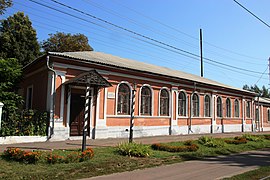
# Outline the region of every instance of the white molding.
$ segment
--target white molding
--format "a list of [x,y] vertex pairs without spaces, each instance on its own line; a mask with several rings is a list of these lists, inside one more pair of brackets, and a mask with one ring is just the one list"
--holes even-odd
[[[125,84],[128,85],[128,86],[130,90],[130,98],[129,109],[130,109],[129,113],[131,113],[132,98],[132,92],[133,88],[132,87],[128,81],[122,81],[119,83],[118,84],[115,90],[116,91],[115,104],[115,108],[116,106],[115,111],[115,115],[118,115],[118,111],[117,113],[118,107],[118,95],[119,87],[121,84]],[[135,97],[136,99],[136,96]],[[130,114],[129,115],[130,117]]]
[[151,112],[150,116],[153,116],[154,112],[154,92],[152,87],[150,86],[152,85],[147,84],[143,84],[140,89],[139,92],[139,98],[138,96],[139,100],[139,110],[138,108],[139,112],[138,110],[140,117],[141,115],[141,92],[143,87],[148,87],[150,89],[151,93]]
[[67,101],[67,110],[66,119],[67,117],[66,121],[66,125],[69,129],[70,119],[70,113],[71,99],[71,87],[68,88],[67,98],[68,96]]
[[169,88],[167,87],[162,87],[162,89],[161,87],[159,91],[158,102],[158,116],[165,117],[167,116],[161,116],[160,113],[160,95],[162,90],[164,89],[168,92],[169,96],[169,107],[168,111],[169,113],[169,117],[171,117],[171,111],[170,113],[171,105],[171,93]]
[[106,86],[104,89],[104,113],[103,111],[104,115],[104,117],[103,117],[105,122],[105,126],[107,123],[107,118],[106,120],[107,110],[107,97],[108,89]]
[[61,95],[60,99],[61,97],[60,102],[60,120],[63,121],[64,110],[64,106],[65,92],[65,85],[62,84],[64,83],[66,79],[65,77],[65,73],[60,75],[62,81],[60,82],[62,83],[61,88]]

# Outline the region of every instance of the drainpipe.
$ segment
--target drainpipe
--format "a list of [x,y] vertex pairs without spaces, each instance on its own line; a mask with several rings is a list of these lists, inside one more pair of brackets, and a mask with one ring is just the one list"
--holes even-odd
[[54,79],[52,86],[53,90],[53,96],[51,97],[50,110],[50,118],[48,130],[48,138],[49,140],[52,136],[54,132],[54,121],[55,105],[55,91],[56,77],[56,73],[54,69],[50,67],[49,62],[49,56],[48,54],[46,59],[47,61],[47,68],[54,73],[53,79]]
[[192,128],[191,130],[192,126],[192,97],[194,93],[196,90],[196,82],[194,82],[193,87],[193,91],[191,95],[190,96],[190,106],[189,110],[190,108],[190,112],[189,123],[188,134],[193,133]]

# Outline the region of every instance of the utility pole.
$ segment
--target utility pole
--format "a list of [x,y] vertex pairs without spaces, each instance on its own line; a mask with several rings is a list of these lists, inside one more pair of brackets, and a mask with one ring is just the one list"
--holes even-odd
[[200,50],[201,64],[201,77],[203,77],[203,59],[202,46],[202,29],[200,29]]

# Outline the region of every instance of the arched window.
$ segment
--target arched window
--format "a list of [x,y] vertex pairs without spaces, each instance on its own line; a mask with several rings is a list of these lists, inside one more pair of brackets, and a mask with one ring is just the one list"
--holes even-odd
[[141,90],[141,114],[146,115],[151,115],[152,111],[151,113],[152,107],[152,94],[150,88],[146,86],[143,86]]
[[120,114],[130,114],[130,89],[128,85],[123,83],[119,85],[118,90],[118,96],[117,109],[117,113]]
[[166,89],[162,89],[160,93],[160,115],[165,116],[169,116],[169,94],[167,90]]
[[231,117],[231,102],[229,98],[227,98],[226,101],[226,117]]
[[205,117],[210,117],[210,106],[211,104],[209,95],[206,95],[204,99],[204,113]]
[[236,98],[234,105],[234,107],[235,117],[239,117],[239,102]]
[[247,101],[246,104],[246,114],[247,118],[250,118],[251,117],[250,108],[250,101]]
[[186,94],[184,92],[180,92],[178,98],[178,112],[179,116],[186,116]]
[[222,117],[222,101],[221,97],[218,97],[217,100],[217,117]]
[[197,94],[193,94],[192,99],[192,109],[193,115],[192,113],[193,117],[198,117],[199,115],[199,96]]
[[270,109],[267,110],[268,114],[268,119],[267,119],[269,123],[270,121]]

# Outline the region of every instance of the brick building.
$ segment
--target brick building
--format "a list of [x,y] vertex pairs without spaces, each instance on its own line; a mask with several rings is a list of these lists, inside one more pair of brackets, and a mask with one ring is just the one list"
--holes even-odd
[[137,61],[126,59],[99,52],[91,51],[87,52],[69,52],[63,53],[51,52],[37,59],[24,68],[24,80],[22,84],[23,93],[26,100],[26,108],[50,111],[50,126],[49,130],[50,138],[59,139],[75,138],[81,136],[84,116],[86,83],[91,83],[91,93],[88,126],[88,138],[128,137],[129,133],[130,118],[132,103],[132,90],[136,90],[135,96],[134,127],[134,137],[177,134],[212,133],[235,132],[244,132],[267,129],[270,115],[270,101],[266,99],[256,99],[256,94],[251,92],[236,88],[194,75]]

